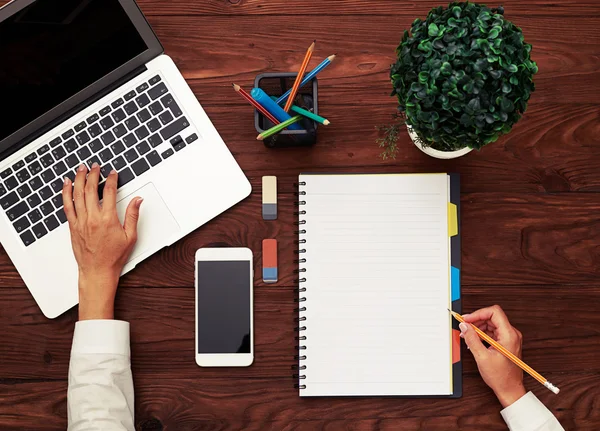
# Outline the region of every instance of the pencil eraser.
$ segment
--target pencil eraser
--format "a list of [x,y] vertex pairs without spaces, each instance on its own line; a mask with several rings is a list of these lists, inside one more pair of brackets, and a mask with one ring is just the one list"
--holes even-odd
[[274,239],[264,239],[262,245],[263,282],[270,284],[278,282],[277,255],[277,241]]
[[264,220],[277,220],[277,178],[274,176],[262,176],[262,187],[263,191],[262,198],[262,211]]

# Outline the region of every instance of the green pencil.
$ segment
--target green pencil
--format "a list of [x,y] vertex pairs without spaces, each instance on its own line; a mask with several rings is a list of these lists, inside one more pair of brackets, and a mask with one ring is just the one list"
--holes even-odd
[[281,131],[290,125],[297,122],[303,118],[301,115],[297,115],[263,132],[257,136],[257,140],[263,140],[268,137]]
[[[330,121],[312,112],[294,105],[292,105],[291,110],[297,113],[313,120],[321,124],[325,125],[329,125]],[[270,97],[276,102],[277,98],[272,96]]]

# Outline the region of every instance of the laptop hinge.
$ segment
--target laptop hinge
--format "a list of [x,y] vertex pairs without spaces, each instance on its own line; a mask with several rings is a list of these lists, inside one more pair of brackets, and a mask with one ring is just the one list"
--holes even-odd
[[93,96],[75,106],[63,114],[9,148],[9,149],[0,154],[0,160],[3,160],[21,149],[33,141],[70,118],[113,91],[147,70],[147,66],[143,65],[140,67],[135,69],[98,92]]

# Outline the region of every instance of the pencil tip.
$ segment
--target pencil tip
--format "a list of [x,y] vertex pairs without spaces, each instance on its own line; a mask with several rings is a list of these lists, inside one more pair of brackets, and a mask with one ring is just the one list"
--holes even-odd
[[262,141],[264,139],[262,135],[258,135],[256,139],[260,141]]
[[326,120],[322,123],[325,125],[329,125],[330,123],[330,121],[328,120]]

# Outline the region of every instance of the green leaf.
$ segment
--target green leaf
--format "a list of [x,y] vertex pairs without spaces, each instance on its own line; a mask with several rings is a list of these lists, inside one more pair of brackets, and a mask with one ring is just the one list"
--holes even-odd
[[518,71],[518,67],[517,66],[513,64],[509,64],[506,68],[509,72],[514,73],[516,73]]
[[426,72],[420,72],[418,76],[419,82],[421,84],[426,84],[428,80],[429,76],[430,75]]
[[438,36],[439,32],[439,28],[435,23],[431,23],[428,28],[428,34],[431,38],[432,37]]
[[452,8],[452,13],[456,18],[460,18],[461,16],[462,9],[458,6],[456,6]]
[[492,29],[488,34],[488,38],[491,39],[496,39],[499,35],[500,32],[498,30],[494,29]]
[[505,81],[502,85],[502,93],[507,94],[511,92],[512,90],[512,88],[510,84],[506,82]]

